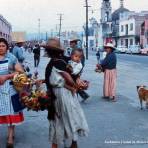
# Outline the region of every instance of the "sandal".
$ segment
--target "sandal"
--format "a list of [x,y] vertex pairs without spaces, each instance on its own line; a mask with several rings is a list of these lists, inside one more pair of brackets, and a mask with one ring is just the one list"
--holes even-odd
[[114,97],[113,97],[109,99],[111,100],[109,101],[116,102],[117,102],[117,99]]
[[72,144],[70,148],[78,148],[77,143],[76,141],[72,141]]
[[6,148],[14,148],[14,144],[12,143],[8,143],[7,141],[6,146]]
[[6,148],[14,148],[14,135],[13,138],[13,142],[11,143],[8,142],[8,136],[7,139]]

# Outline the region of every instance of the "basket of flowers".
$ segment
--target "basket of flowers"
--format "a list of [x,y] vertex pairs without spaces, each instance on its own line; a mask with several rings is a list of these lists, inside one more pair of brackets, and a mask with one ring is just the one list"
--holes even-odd
[[42,110],[41,111],[48,109],[50,102],[50,100],[46,92],[42,90],[43,91],[39,90],[32,90],[30,93],[26,92],[25,91],[20,93],[21,98],[21,102],[25,105],[28,110],[38,111]]
[[49,97],[44,89],[37,85],[36,81],[38,80],[34,79],[28,78],[24,73],[22,74],[16,74],[13,79],[13,84],[16,90],[19,92],[21,101],[24,106],[29,110],[37,111],[42,110],[42,111],[47,109],[49,107],[50,101],[50,97]]

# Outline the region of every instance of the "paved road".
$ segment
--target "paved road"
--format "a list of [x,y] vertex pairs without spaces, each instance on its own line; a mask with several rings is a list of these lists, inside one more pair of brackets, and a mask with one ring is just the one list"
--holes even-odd
[[[128,54],[117,54],[118,60],[121,61],[130,62],[137,63],[145,65],[147,65],[148,61],[148,56],[142,55],[138,55],[132,54],[134,55]],[[90,51],[89,54],[90,55],[91,55],[95,56],[95,52],[94,51]]]
[[[141,84],[148,84],[147,77],[148,67],[140,63],[124,60],[118,60],[118,83],[117,92],[118,102],[114,103],[108,102],[101,99],[102,93],[103,78],[103,74],[99,74],[94,72],[96,62],[96,58],[94,54],[90,54],[89,59],[86,63],[86,66],[83,74],[83,78],[90,81],[90,88],[87,90],[91,97],[89,101],[85,104],[81,103],[82,106],[86,115],[90,130],[89,136],[86,138],[80,138],[78,142],[79,142],[79,148],[147,148],[148,134],[148,110],[144,109],[142,112],[140,109],[136,89],[136,85]],[[25,121],[22,125],[17,127],[16,134],[16,139],[15,148],[49,148],[50,146],[48,142],[48,129],[47,112],[30,112],[24,111],[25,115]],[[6,127],[1,126],[0,129],[1,132],[0,137],[0,148],[5,148],[6,138]],[[39,66],[40,73],[40,77],[43,78],[44,76],[44,70],[47,63],[48,59],[42,57],[41,62]],[[31,67],[33,70],[33,63],[32,59],[33,55],[27,53],[27,58],[30,62]],[[109,143],[111,142],[115,142],[117,144]],[[126,55],[121,55],[119,56],[123,57]],[[131,142],[135,142],[135,144],[131,144]],[[143,144],[139,143],[143,141]]]
[[118,59],[123,60],[121,61],[126,61],[138,63],[146,65],[148,64],[148,56],[136,55],[120,54],[117,54]]

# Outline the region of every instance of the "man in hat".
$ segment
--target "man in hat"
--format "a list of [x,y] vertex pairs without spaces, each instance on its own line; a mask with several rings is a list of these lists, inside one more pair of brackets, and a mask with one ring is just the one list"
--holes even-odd
[[20,64],[22,64],[25,58],[23,54],[23,50],[22,47],[24,42],[22,41],[17,41],[13,49],[13,52],[11,52],[15,55],[18,60]]
[[40,45],[38,44],[36,44],[34,50],[33,48],[34,58],[34,67],[38,67],[40,60]]
[[78,39],[74,39],[70,41],[70,47],[73,49],[77,48],[78,41],[81,41]]

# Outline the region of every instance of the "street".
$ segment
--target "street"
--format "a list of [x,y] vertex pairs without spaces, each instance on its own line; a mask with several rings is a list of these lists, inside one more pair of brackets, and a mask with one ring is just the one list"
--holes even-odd
[[[146,64],[148,63],[148,57],[144,56],[130,55],[122,55],[124,54],[117,55],[118,59],[117,70],[118,70],[117,91],[117,97],[118,101],[114,103],[106,101],[101,98],[102,94],[103,80],[103,73],[95,73],[94,69],[97,61],[96,59],[95,52],[90,51],[89,56],[89,60],[86,61],[86,65],[83,74],[82,78],[90,81],[90,86],[88,92],[91,96],[89,100],[85,103],[81,103],[85,113],[88,123],[90,130],[89,136],[85,138],[80,138],[78,142],[79,144],[79,148],[147,148],[148,138],[148,109],[140,110],[140,105],[136,89],[136,86],[142,84],[148,86],[147,76],[148,68]],[[47,112],[33,112],[24,110],[25,118],[25,122],[21,125],[17,127],[16,131],[15,144],[15,148],[49,148],[50,146],[48,139],[48,127]],[[0,136],[0,148],[5,148],[6,138],[7,137],[6,132],[7,128],[2,126],[0,128],[1,133]],[[41,57],[41,61],[39,67],[40,78],[44,78],[44,71],[49,58],[45,57]],[[33,54],[26,53],[26,60],[30,62],[30,66],[33,72]]]

